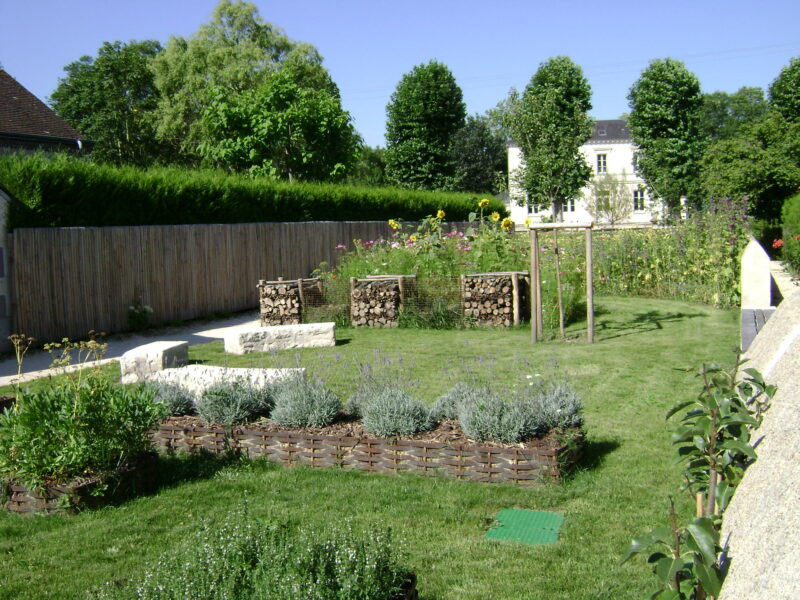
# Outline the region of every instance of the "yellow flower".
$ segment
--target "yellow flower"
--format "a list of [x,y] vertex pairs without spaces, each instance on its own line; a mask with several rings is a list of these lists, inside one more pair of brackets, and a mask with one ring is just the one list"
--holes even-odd
[[532,221],[531,217],[526,217],[524,224],[526,227],[530,227],[532,223]]
[[510,230],[514,225],[514,222],[509,218],[504,218],[501,223],[501,227],[506,230]]
[[486,208],[489,204],[489,200],[487,199],[481,199],[479,203],[479,208]]
[[440,210],[437,211],[437,215],[436,215],[438,219],[444,219],[445,215],[445,211],[444,211],[440,209]]
[[413,235],[409,236],[409,241],[416,243],[418,240],[418,239],[417,235]]
[[492,213],[490,217],[492,221],[496,222],[500,220],[500,214],[496,211]]
[[391,218],[388,222],[389,227],[394,230],[396,230],[400,228],[400,227],[399,223],[395,220]]

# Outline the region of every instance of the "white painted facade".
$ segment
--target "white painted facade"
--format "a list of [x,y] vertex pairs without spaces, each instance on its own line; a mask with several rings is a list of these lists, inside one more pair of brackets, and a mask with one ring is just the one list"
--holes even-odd
[[[663,212],[663,202],[649,198],[644,181],[634,170],[635,145],[627,132],[624,121],[597,121],[591,139],[579,149],[592,169],[593,178],[609,175],[623,183],[631,209],[618,225],[623,226],[647,226],[659,221]],[[515,174],[522,164],[522,155],[519,147],[512,145],[508,149],[509,191],[509,210],[513,221],[519,225],[529,219],[534,223],[554,221],[553,207],[542,207],[528,206],[523,192],[515,180]],[[581,191],[581,197],[563,206],[562,219],[564,223],[586,223],[591,221],[601,225],[604,221],[595,217],[588,211],[588,200],[592,199],[594,192],[590,184]]]

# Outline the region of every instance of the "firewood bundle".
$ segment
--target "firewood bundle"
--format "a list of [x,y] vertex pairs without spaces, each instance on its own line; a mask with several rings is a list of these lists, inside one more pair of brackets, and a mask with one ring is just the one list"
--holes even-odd
[[527,272],[504,272],[463,275],[461,279],[462,299],[465,317],[481,325],[493,327],[506,327],[519,324],[523,316],[529,280]]
[[381,276],[364,279],[351,279],[351,323],[355,326],[380,327],[396,327],[398,323],[398,318],[409,289],[409,284],[413,276]]
[[318,278],[309,279],[285,280],[280,277],[278,281],[270,281],[260,280],[257,287],[259,291],[260,323],[262,327],[276,325],[301,324],[304,307],[313,299],[321,297],[321,284]]

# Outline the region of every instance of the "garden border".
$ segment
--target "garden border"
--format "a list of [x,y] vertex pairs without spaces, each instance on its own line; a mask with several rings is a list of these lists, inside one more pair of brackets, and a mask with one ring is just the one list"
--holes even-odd
[[[435,442],[410,439],[337,436],[294,431],[268,431],[249,426],[236,427],[231,430],[222,426],[181,423],[168,419],[160,423],[153,435],[153,441],[160,452],[172,453],[178,451],[223,453],[227,451],[239,452],[253,459],[264,458],[288,466],[302,464],[313,467],[357,468],[371,472],[393,473],[408,472],[443,475],[459,479],[486,482],[511,482],[519,484],[529,484],[545,480],[561,480],[565,472],[577,461],[580,445],[551,436],[512,446],[491,445],[468,442]],[[575,432],[579,443],[582,433]]]

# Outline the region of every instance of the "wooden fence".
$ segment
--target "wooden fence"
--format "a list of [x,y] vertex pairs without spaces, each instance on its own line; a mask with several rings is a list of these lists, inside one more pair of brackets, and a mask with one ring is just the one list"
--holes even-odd
[[334,249],[339,243],[351,248],[353,239],[370,240],[389,236],[391,231],[385,222],[303,222],[123,227],[18,229],[9,235],[12,287],[13,331],[32,336],[42,342],[85,338],[89,330],[111,332],[128,329],[129,308],[135,300],[152,308],[151,323],[159,323],[196,318],[222,311],[240,311],[258,307],[258,280],[305,277],[323,261],[333,264],[342,251]]

